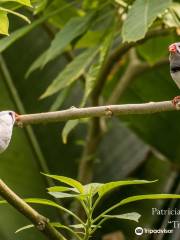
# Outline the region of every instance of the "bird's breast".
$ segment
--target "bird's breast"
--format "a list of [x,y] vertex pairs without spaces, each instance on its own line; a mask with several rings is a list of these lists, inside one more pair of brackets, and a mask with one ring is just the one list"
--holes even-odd
[[180,87],[180,70],[178,71],[176,71],[172,72],[171,70],[171,74],[172,78],[175,82],[179,89]]

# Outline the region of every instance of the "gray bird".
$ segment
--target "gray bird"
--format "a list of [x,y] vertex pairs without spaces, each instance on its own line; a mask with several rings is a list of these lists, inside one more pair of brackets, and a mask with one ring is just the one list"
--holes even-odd
[[[169,50],[170,54],[169,56],[170,66],[170,73],[172,78],[178,87],[179,89],[180,87],[180,42],[176,42],[178,43],[174,43],[169,46]],[[178,96],[173,99],[173,103],[175,106],[180,104],[180,96]]]
[[12,134],[14,123],[15,123],[17,114],[15,112],[11,111],[1,111],[0,114],[0,153],[4,152],[8,146],[10,142]]

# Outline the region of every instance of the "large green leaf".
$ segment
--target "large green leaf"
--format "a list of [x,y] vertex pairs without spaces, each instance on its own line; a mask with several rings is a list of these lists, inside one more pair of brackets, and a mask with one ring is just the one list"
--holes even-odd
[[121,206],[125,204],[131,203],[137,201],[145,200],[162,199],[180,199],[180,195],[174,194],[150,194],[146,195],[142,195],[129,197],[125,199],[124,199],[117,204],[119,206]]
[[154,0],[135,0],[127,15],[127,17],[123,25],[122,32],[123,41],[131,42],[132,41],[136,41],[143,38],[148,30],[148,29],[152,24],[159,14],[163,13],[170,5],[173,2],[170,0],[158,0],[160,1]]
[[54,39],[51,43],[51,46],[36,59],[32,64],[29,69],[27,73],[27,76],[33,71],[43,66],[48,62],[52,60],[62,53],[67,46],[76,38],[85,32],[88,28],[95,13],[91,13],[83,17],[76,17],[71,19],[64,27],[64,28],[57,33]]
[[91,48],[93,49],[88,49],[86,50],[82,53],[77,56],[72,62],[67,65],[65,69],[61,72],[60,73],[53,81],[42,96],[40,97],[43,98],[44,98],[54,94],[64,88],[70,85],[76,80],[84,73],[85,73],[86,69],[89,65],[97,53],[97,48]]
[[82,17],[78,17],[70,19],[70,21],[65,25],[63,29],[58,32],[55,37],[51,44],[50,48],[47,51],[46,57],[45,58],[43,64],[44,65],[48,62],[52,60],[62,53],[66,46],[68,46],[72,41],[73,40],[84,33],[88,28],[94,16],[94,13],[90,13]]
[[102,185],[98,190],[99,196],[101,197],[103,196],[110,191],[111,191],[118,187],[123,186],[138,184],[147,184],[155,182],[155,181],[139,180],[128,180],[126,181],[120,181],[110,182]]

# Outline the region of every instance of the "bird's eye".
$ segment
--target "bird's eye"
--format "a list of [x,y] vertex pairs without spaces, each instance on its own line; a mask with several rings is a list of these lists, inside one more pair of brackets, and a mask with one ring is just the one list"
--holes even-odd
[[12,112],[9,112],[9,115],[12,116]]

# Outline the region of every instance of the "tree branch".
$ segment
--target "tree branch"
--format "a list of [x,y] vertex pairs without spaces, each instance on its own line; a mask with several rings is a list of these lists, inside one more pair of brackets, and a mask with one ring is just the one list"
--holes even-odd
[[38,113],[32,114],[19,115],[16,120],[16,124],[20,126],[31,124],[36,124],[45,123],[56,122],[65,121],[73,119],[89,118],[96,117],[109,117],[115,115],[113,116],[132,114],[150,114],[160,112],[178,110],[180,109],[176,108],[175,108],[171,101],[164,101],[160,102],[153,102],[138,104],[130,104],[112,105],[93,107],[79,108],[75,108],[75,107],[65,110],[53,112]]
[[40,214],[34,209],[30,206],[15,193],[0,179],[0,195],[11,205],[18,211],[30,220],[40,232],[45,235],[48,239],[53,240],[66,240],[55,228],[50,225],[49,220]]
[[111,95],[107,101],[108,104],[116,104],[128,87],[132,81],[134,81],[136,77],[140,75],[142,73],[150,69],[159,67],[163,65],[168,63],[170,61],[167,59],[163,59],[152,65],[151,65],[146,62],[136,61],[137,62],[131,61],[130,62],[125,71],[123,75],[117,84],[114,90]]
[[100,95],[102,91],[107,78],[107,77],[111,71],[111,70],[116,63],[122,56],[128,52],[131,48],[139,45],[154,37],[163,36],[165,36],[171,33],[172,31],[172,29],[158,29],[150,31],[146,34],[146,37],[136,42],[124,43],[120,44],[120,46],[114,50],[114,51],[109,57],[106,62],[101,75],[99,79],[98,80],[93,92],[93,98]]

